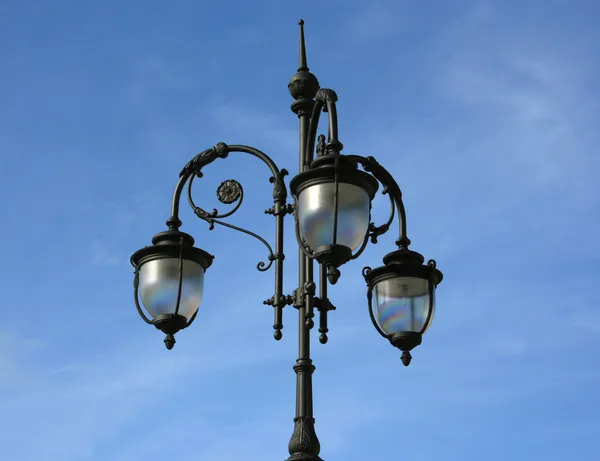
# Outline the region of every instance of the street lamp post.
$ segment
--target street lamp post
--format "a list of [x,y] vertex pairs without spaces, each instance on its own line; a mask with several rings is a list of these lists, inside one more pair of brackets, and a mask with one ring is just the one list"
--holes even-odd
[[[369,242],[377,243],[377,238],[389,230],[397,213],[400,234],[396,242],[397,248],[383,258],[384,265],[373,269],[366,267],[362,271],[366,282],[369,315],[377,331],[402,352],[402,362],[407,366],[411,360],[410,351],[420,343],[433,318],[435,306],[435,290],[443,276],[432,259],[425,265],[423,256],[409,249],[410,241],[407,236],[405,212],[400,188],[389,172],[372,157],[341,154],[343,147],[338,138],[336,94],[333,90],[320,88],[318,81],[307,66],[303,24],[300,20],[300,66],[287,87],[294,100],[290,109],[299,117],[299,172],[289,183],[293,204],[287,204],[288,192],[284,179],[288,172],[278,168],[271,158],[259,150],[248,146],[219,144],[195,156],[181,171],[172,200],[171,215],[167,221],[167,230],[152,237],[152,244],[135,252],[130,258],[134,269],[134,298],[136,307],[143,320],[165,333],[165,346],[173,349],[177,332],[192,325],[202,299],[205,273],[215,257],[195,246],[193,237],[181,231],[180,200],[186,186],[188,201],[196,216],[209,223],[211,229],[217,224],[245,233],[261,241],[268,249],[268,261],[258,263],[257,270],[268,271],[275,264],[275,294],[263,303],[274,307],[274,338],[282,339],[283,307],[291,304],[297,309],[299,320],[299,353],[294,369],[296,376],[296,413],[288,460],[319,461],[320,445],[314,427],[312,388],[313,365],[310,356],[310,334],[314,324],[315,308],[319,311],[319,340],[324,345],[328,339],[327,315],[334,307],[328,298],[327,286],[337,282],[340,276],[339,266],[360,256]],[[194,179],[201,177],[203,168],[218,159],[227,158],[230,153],[246,153],[259,159],[270,169],[274,206],[264,212],[275,217],[276,225],[275,251],[260,235],[222,221],[239,210],[244,198],[243,186],[234,180],[223,181],[217,191],[218,199],[224,204],[235,204],[229,212],[207,211],[197,206],[191,196]],[[298,286],[290,296],[283,293],[284,217],[294,215],[299,251]],[[380,227],[371,222],[371,204],[380,183],[390,200],[391,210],[389,220]],[[328,113],[328,136],[316,136],[321,112]],[[315,261],[319,268],[316,284],[314,270]]]

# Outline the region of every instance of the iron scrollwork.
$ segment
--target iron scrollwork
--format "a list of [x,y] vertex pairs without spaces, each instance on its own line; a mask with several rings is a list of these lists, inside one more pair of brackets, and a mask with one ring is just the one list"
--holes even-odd
[[219,186],[217,190],[217,196],[220,202],[226,204],[231,204],[238,200],[243,192],[241,184],[235,180],[227,180],[222,182]]
[[[219,142],[216,146],[200,153],[190,160],[182,170],[172,200],[171,215],[167,222],[169,229],[177,230],[181,225],[179,217],[180,200],[183,190],[187,184],[187,191],[188,201],[196,216],[210,224],[208,229],[213,230],[216,224],[244,233],[260,241],[268,250],[267,262],[261,260],[257,265],[257,269],[262,272],[267,271],[275,262],[275,295],[266,303],[274,306],[275,316],[273,327],[275,339],[279,340],[282,336],[281,329],[283,328],[282,311],[283,307],[291,302],[289,298],[283,295],[283,262],[285,258],[283,251],[284,216],[293,212],[293,206],[286,204],[288,193],[284,180],[288,173],[285,169],[280,170],[270,157],[263,152],[250,146],[240,145],[229,145]],[[217,190],[217,197],[222,204],[234,205],[232,209],[221,214],[216,208],[209,212],[195,204],[192,195],[192,188],[195,179],[203,177],[203,168],[219,158],[226,158],[232,152],[246,153],[259,159],[268,167],[272,174],[269,181],[273,184],[273,196],[274,206],[265,212],[274,216],[276,221],[275,238],[275,252],[267,241],[259,235],[244,228],[227,223],[221,220],[234,214],[240,207],[244,198],[244,189],[238,181],[229,179],[221,183]]]
[[378,237],[386,233],[389,229],[395,217],[396,210],[398,212],[399,222],[399,237],[396,243],[399,246],[407,246],[411,243],[407,236],[406,223],[406,215],[402,198],[402,193],[398,184],[391,174],[372,156],[366,157],[355,155],[349,155],[348,158],[355,162],[361,164],[364,170],[372,174],[383,186],[382,194],[389,196],[390,202],[390,216],[385,224],[378,226],[371,223],[367,234],[372,243],[377,243]]
[[198,154],[187,163],[180,173],[180,178],[193,171],[198,177],[202,177],[202,168],[216,160],[218,158],[226,158],[229,153],[228,147],[225,143],[221,142],[215,146],[204,151]]
[[[216,224],[244,233],[260,241],[268,250],[267,262],[261,260],[257,265],[257,269],[263,272],[268,270],[278,258],[283,257],[281,252],[274,252],[270,244],[261,236],[242,227],[227,223],[221,220],[234,214],[241,207],[244,197],[244,191],[242,186],[237,180],[231,179],[222,182],[219,186],[216,193],[218,200],[225,204],[236,204],[231,210],[222,214],[215,208],[210,212],[196,205],[193,199],[192,190],[195,179],[203,176],[202,168],[219,158],[227,158],[230,148],[223,142],[214,147],[199,154],[190,161],[181,172],[180,177],[187,175],[191,176],[188,183],[187,191],[188,201],[196,216],[209,224],[209,229],[213,230]],[[273,186],[273,197],[275,202],[285,201],[287,197],[287,190],[283,179],[288,173],[284,168],[280,171],[276,170],[274,175],[269,179]],[[288,208],[284,206],[282,211],[283,215],[288,212]],[[275,214],[274,208],[271,214]]]

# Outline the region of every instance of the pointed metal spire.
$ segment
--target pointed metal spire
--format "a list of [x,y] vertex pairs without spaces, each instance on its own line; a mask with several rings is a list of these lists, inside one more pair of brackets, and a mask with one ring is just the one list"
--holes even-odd
[[[290,93],[295,100],[312,100],[315,96],[320,87],[317,78],[311,73],[310,73],[307,65],[306,50],[304,31],[304,20],[300,19],[298,23],[300,27],[300,42],[299,65],[298,71],[292,78],[288,86]],[[297,105],[293,105],[292,110],[295,112],[301,108]]]
[[306,52],[305,40],[304,33],[304,20],[300,19],[298,23],[300,27],[300,46],[299,61],[299,65],[298,72],[304,71],[308,71],[309,69],[307,65]]

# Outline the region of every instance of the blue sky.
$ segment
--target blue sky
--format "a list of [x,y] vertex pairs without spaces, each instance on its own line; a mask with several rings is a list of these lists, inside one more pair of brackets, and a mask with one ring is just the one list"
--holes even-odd
[[[261,302],[273,294],[273,272],[258,273],[253,266],[267,255],[260,243],[222,227],[211,231],[185,208],[182,228],[217,259],[206,275],[205,296],[194,326],[178,335],[177,347],[167,352],[159,332],[140,321],[133,305],[130,255],[163,228],[178,173],[191,156],[221,141],[260,147],[293,174],[297,167],[297,119],[291,112],[287,84],[297,67],[297,19],[306,20],[309,65],[323,86],[338,91],[341,140],[346,152],[374,156],[393,173],[403,188],[413,248],[436,261],[446,276],[438,291],[436,319],[407,369],[369,322],[361,267],[378,265],[397,237],[390,234],[342,269],[342,277],[330,293],[337,310],[330,317],[330,341],[325,347],[313,340],[316,427],[325,461],[403,458],[414,460],[558,461],[596,457],[599,436],[600,310],[597,304],[600,146],[598,2],[590,1],[485,1],[481,0],[300,2],[14,1],[0,2],[0,197],[4,246],[0,266],[3,294],[0,334],[0,458],[9,461],[103,461],[285,459],[293,425],[297,318],[294,309],[285,310],[283,341],[272,340],[272,309]],[[207,167],[205,177],[195,187],[196,201],[207,209],[217,205],[214,190],[223,179],[238,178],[247,191],[244,208],[231,219],[273,240],[274,220],[261,212],[272,204],[268,170],[254,159],[235,156]],[[291,293],[297,280],[295,242],[288,219],[285,289]],[[377,222],[385,220],[388,202],[379,195],[373,211]]]

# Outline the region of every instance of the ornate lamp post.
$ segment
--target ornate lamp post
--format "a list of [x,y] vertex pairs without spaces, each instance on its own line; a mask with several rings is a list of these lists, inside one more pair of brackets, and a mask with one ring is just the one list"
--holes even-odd
[[[211,230],[217,224],[245,233],[261,241],[269,251],[268,262],[259,262],[257,269],[266,272],[275,263],[275,294],[263,303],[274,307],[274,338],[281,340],[283,306],[293,305],[299,314],[299,355],[294,367],[297,377],[296,412],[294,431],[289,441],[289,460],[319,460],[320,445],[314,429],[312,386],[313,365],[310,356],[310,335],[316,308],[319,312],[319,340],[324,345],[327,341],[327,314],[334,308],[327,295],[328,283],[335,284],[340,276],[339,266],[360,256],[369,242],[377,243],[377,238],[389,230],[397,212],[399,224],[399,237],[396,241],[397,249],[383,257],[383,266],[373,269],[366,267],[362,271],[366,281],[369,314],[376,330],[402,352],[403,365],[409,365],[411,358],[410,351],[420,343],[433,318],[435,291],[443,276],[432,259],[425,265],[423,256],[409,249],[410,242],[406,232],[406,218],[400,188],[390,173],[372,157],[341,154],[343,146],[338,139],[336,93],[329,89],[320,89],[318,80],[307,68],[303,24],[300,20],[300,67],[287,86],[294,100],[291,109],[299,117],[299,173],[289,182],[294,204],[287,203],[288,191],[283,179],[289,172],[278,167],[269,156],[253,147],[220,143],[194,157],[182,170],[173,196],[171,214],[166,223],[168,229],[152,237],[152,244],[137,251],[130,258],[135,271],[134,282],[135,304],[141,318],[166,334],[164,341],[167,348],[172,349],[175,343],[174,335],[194,322],[202,298],[205,273],[215,257],[195,246],[193,237],[179,230],[182,224],[179,214],[181,196],[186,186],[188,201],[196,216],[209,223]],[[222,221],[240,209],[244,196],[243,188],[237,181],[227,180],[218,187],[217,196],[222,203],[236,205],[226,213],[204,211],[193,202],[192,186],[195,179],[202,177],[203,167],[238,151],[257,157],[271,170],[274,206],[264,212],[274,216],[276,225],[275,251],[260,235]],[[290,296],[283,293],[283,269],[284,217],[294,215],[299,252],[298,288]],[[370,222],[371,203],[380,184],[390,200],[391,212],[388,221],[379,227]],[[328,113],[328,136],[316,136],[321,112]],[[320,267],[315,284],[314,263]]]

